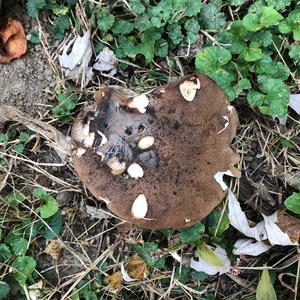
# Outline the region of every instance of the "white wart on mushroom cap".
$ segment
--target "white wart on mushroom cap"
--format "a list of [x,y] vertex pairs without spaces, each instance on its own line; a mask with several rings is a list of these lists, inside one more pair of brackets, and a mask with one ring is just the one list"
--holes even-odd
[[[73,127],[72,135],[73,147],[81,151],[73,151],[73,162],[78,175],[97,199],[109,199],[108,208],[121,218],[144,228],[179,228],[193,225],[208,214],[223,200],[225,193],[213,177],[216,173],[232,169],[239,159],[230,146],[238,124],[238,118],[234,108],[227,110],[228,102],[225,94],[207,75],[195,74],[163,86],[154,91],[149,97],[146,105],[142,111],[133,106],[133,98],[129,98],[118,90],[108,87],[101,89],[96,96],[96,103],[82,111],[78,116]],[[193,97],[192,101],[185,101],[181,86],[191,80],[194,85]],[[85,136],[90,139],[84,144],[85,139],[78,137],[79,128],[83,128]],[[91,146],[90,133],[94,133],[94,140]],[[112,167],[120,167],[120,171],[112,172]]]

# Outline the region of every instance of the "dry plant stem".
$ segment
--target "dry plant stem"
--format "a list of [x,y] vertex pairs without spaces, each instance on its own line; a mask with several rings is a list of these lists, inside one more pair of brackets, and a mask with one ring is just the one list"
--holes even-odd
[[100,261],[104,259],[103,258],[111,252],[112,252],[114,248],[115,248],[119,245],[121,241],[117,242],[111,246],[104,252],[91,264],[87,270],[83,271],[76,281],[73,284],[64,295],[61,300],[69,299],[68,298],[68,297],[76,286],[89,272],[96,268]]
[[66,161],[68,156],[70,155],[70,143],[64,135],[54,127],[47,123],[37,120],[22,112],[13,107],[7,106],[0,106],[0,128],[5,122],[12,121],[20,122],[29,129],[40,134],[47,139],[51,147],[55,149],[63,161]]

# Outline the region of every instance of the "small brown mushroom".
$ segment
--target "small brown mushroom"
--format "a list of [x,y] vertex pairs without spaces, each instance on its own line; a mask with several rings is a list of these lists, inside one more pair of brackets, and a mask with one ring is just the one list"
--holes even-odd
[[[235,109],[229,105],[226,95],[213,81],[203,74],[196,74],[160,87],[149,96],[149,103],[144,102],[142,111],[127,104],[135,102],[118,89],[107,87],[101,89],[96,95],[96,102],[82,111],[78,116],[72,129],[72,143],[74,149],[86,149],[72,153],[74,166],[80,178],[96,198],[105,200],[109,209],[118,216],[141,227],[154,229],[163,228],[177,228],[190,226],[207,216],[223,199],[226,193],[215,179],[217,173],[239,174],[234,165],[239,161],[239,157],[230,147],[239,122]],[[181,85],[192,79],[195,92],[192,102],[183,101]],[[93,132],[94,138],[92,147],[85,147],[84,142]],[[119,172],[112,172],[112,166],[120,168]],[[80,129],[84,131],[85,139],[80,138]]]
[[6,27],[0,31],[0,41],[5,51],[3,55],[0,54],[0,63],[8,63],[13,59],[18,58],[25,54],[27,50],[27,44],[26,35],[24,29],[22,25],[19,21],[9,18]]

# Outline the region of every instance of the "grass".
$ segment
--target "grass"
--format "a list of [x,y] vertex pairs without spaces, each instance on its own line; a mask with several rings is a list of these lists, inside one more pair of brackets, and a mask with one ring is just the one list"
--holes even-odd
[[[232,254],[234,241],[241,236],[228,222],[226,200],[200,223],[190,229],[174,231],[169,230],[157,231],[141,230],[111,215],[102,203],[95,200],[78,180],[70,161],[62,162],[53,149],[38,135],[15,123],[8,125],[0,136],[0,299],[30,299],[35,291],[38,299],[223,299],[256,299],[257,287],[264,269],[268,270],[270,281],[267,290],[273,285],[278,299],[298,299],[299,255],[296,247],[276,247],[257,257],[237,257]],[[79,88],[61,78],[55,45],[71,32],[81,32],[88,18],[92,29],[95,55],[107,44],[115,51],[120,62],[118,75],[97,74],[98,83],[118,84],[140,92],[149,91],[161,84],[199,70],[212,77],[226,91],[239,113],[241,124],[233,146],[241,156],[240,168],[243,172],[242,180],[232,180],[231,189],[237,193],[242,204],[253,222],[259,221],[259,212],[269,214],[277,209],[300,186],[292,180],[299,177],[299,138],[300,126],[299,117],[289,110],[286,128],[271,118],[287,113],[287,103],[290,93],[299,92],[299,59],[291,50],[299,44],[294,32],[298,26],[290,14],[298,8],[296,1],[230,1],[226,2],[206,1],[192,11],[182,10],[187,1],[179,1],[174,16],[157,11],[154,1],[121,1],[110,5],[96,1],[81,1],[75,7],[75,1],[28,1],[28,12],[31,17],[38,17],[40,33],[33,35],[35,44],[40,42],[57,79],[56,86],[52,93],[56,95],[57,105],[43,115],[43,119],[68,134],[73,116],[93,99],[97,84]],[[230,272],[219,276],[210,276],[187,267],[186,261],[192,256],[200,242],[206,245],[218,244],[225,248],[233,267]],[[121,264],[127,264],[136,253],[145,263],[147,278],[131,282],[120,281]],[[150,19],[150,30],[158,29],[160,35],[154,44],[145,28],[131,28],[142,16]],[[53,33],[47,41],[43,25],[47,19],[53,24]],[[184,257],[180,263],[173,259],[171,254],[175,249]],[[93,207],[102,218],[92,218],[87,207]],[[170,1],[158,1],[162,7],[168,7]],[[126,20],[126,24],[118,28],[115,22]],[[286,92],[278,98],[278,85]]]

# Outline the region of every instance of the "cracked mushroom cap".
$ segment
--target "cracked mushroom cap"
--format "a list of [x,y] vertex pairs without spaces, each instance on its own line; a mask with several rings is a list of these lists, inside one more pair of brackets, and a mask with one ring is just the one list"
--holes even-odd
[[97,94],[95,103],[85,109],[78,115],[72,130],[72,157],[75,168],[80,178],[95,197],[105,201],[109,209],[118,216],[143,228],[155,229],[168,228],[178,228],[190,226],[207,216],[223,199],[226,193],[214,177],[219,171],[238,176],[238,170],[233,166],[239,161],[239,157],[230,147],[239,122],[235,109],[229,105],[226,95],[213,81],[203,74],[196,74],[160,87],[153,92],[150,97],[142,95],[136,97],[130,96],[113,87],[101,88]]

